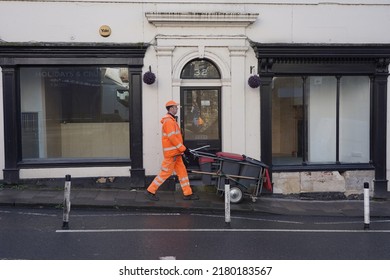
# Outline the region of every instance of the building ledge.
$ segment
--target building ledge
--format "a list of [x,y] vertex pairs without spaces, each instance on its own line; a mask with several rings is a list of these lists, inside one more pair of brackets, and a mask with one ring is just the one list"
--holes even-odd
[[148,22],[158,27],[186,27],[193,26],[210,27],[214,27],[219,26],[224,27],[228,26],[232,27],[245,27],[255,22],[259,14],[257,13],[221,13],[216,13],[145,13]]

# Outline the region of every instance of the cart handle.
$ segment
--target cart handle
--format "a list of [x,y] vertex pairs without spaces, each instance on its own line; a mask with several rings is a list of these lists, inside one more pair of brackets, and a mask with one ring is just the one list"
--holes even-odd
[[189,149],[189,150],[192,154],[193,151],[197,151],[203,149],[211,147],[209,146],[211,145],[207,145],[193,149]]
[[244,179],[257,180],[260,178],[246,176],[236,175],[231,175],[218,172],[207,172],[194,170],[190,170],[190,172],[199,174],[210,175],[220,177],[232,177],[230,178]]

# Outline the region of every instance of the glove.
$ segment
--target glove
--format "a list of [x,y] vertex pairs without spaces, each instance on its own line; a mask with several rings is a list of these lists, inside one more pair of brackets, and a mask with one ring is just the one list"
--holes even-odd
[[189,159],[185,153],[181,155],[183,156],[182,157],[185,164],[188,165],[189,163]]
[[190,151],[190,149],[187,149],[184,151],[184,155],[187,157],[191,156],[192,155]]

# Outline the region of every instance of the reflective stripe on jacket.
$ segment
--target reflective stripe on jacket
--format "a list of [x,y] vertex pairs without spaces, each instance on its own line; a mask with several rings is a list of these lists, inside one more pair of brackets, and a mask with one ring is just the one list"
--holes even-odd
[[187,149],[183,144],[183,139],[181,133],[180,128],[174,117],[170,114],[166,114],[161,120],[162,126],[162,142],[164,157],[172,157],[183,153]]

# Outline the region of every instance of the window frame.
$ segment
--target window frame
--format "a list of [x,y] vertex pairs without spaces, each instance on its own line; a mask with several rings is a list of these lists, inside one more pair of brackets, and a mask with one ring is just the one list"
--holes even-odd
[[[142,74],[143,60],[148,44],[75,44],[34,43],[30,44],[0,44],[0,66],[2,70],[3,82],[4,122],[5,160],[4,182],[19,182],[19,169],[24,168],[48,168],[69,166],[74,167],[107,166],[123,166],[130,165],[135,174],[139,172],[140,176],[144,178],[142,138]],[[130,158],[126,159],[68,159],[50,160],[40,159],[22,160],[20,90],[20,77],[19,68],[24,67],[47,67],[45,66],[61,67],[70,66],[123,67],[128,68],[129,73],[130,97],[129,101],[130,149]]]
[[[43,143],[44,147],[39,144],[41,152],[50,154],[49,147],[56,143],[60,143],[66,138],[63,133],[50,133],[50,127],[49,122],[61,131],[64,128],[69,129],[69,125],[88,125],[82,129],[85,132],[90,132],[89,127],[98,124],[125,123],[123,129],[116,131],[123,131],[123,137],[129,138],[130,134],[125,131],[130,128],[129,123],[130,111],[129,104],[126,104],[127,109],[122,111],[123,120],[110,120],[109,116],[105,118],[100,108],[106,103],[101,99],[103,98],[104,78],[101,73],[102,69],[114,68],[106,66],[102,67],[94,65],[86,66],[66,66],[57,67],[50,66],[42,67],[18,67],[18,72],[21,89],[20,93],[21,114],[25,113],[22,108],[29,107],[28,103],[30,99],[29,93],[35,93],[39,96],[44,104],[48,98],[47,93],[49,93],[49,98],[57,93],[60,101],[48,106],[48,104],[39,106],[40,122],[37,134],[40,134],[40,139],[44,138]],[[23,154],[25,146],[22,145],[22,158],[21,163],[38,163],[42,160],[50,162],[64,161],[65,159],[83,161],[81,160],[91,161],[102,160],[115,162],[120,160],[129,161],[129,150],[120,156],[97,156],[98,150],[96,150],[88,156],[81,156],[87,149],[74,146],[68,151],[73,155],[66,156],[66,151],[61,150],[61,145],[51,149],[58,157],[47,155],[41,158],[37,150],[37,157],[27,157]],[[81,99],[70,105],[72,98],[78,98],[84,94],[85,91],[95,98],[94,102],[88,101]],[[23,84],[27,77],[34,77],[35,86],[42,83],[42,88],[35,91],[31,89],[32,84]],[[77,143],[85,143],[95,141],[96,137],[94,138],[90,137],[87,141],[81,141],[81,135],[75,135],[71,137]],[[130,148],[130,138],[120,142],[123,151]],[[64,74],[55,76],[42,75],[42,73],[59,73]],[[49,136],[62,139],[57,141],[48,141]],[[115,67],[115,69],[123,69],[128,73],[128,67]],[[111,143],[104,142],[103,146],[108,148]],[[128,91],[129,82],[125,84],[127,93]],[[23,131],[22,134],[22,142],[28,140],[23,138]],[[124,87],[121,85],[115,84],[115,87]],[[95,107],[87,107],[93,103]],[[58,115],[53,116],[53,112],[58,113]],[[86,76],[79,73],[90,74]],[[89,78],[91,73],[94,78]],[[100,133],[104,133],[102,128]],[[90,80],[84,80],[84,77]],[[51,142],[52,144],[44,143]]]
[[[340,144],[341,140],[340,138],[341,132],[340,130],[341,122],[340,112],[341,108],[341,100],[342,96],[341,85],[343,77],[367,77],[369,76],[353,75],[323,75],[319,76],[315,75],[288,76],[276,75],[272,78],[300,78],[302,89],[302,100],[303,106],[302,113],[303,117],[302,122],[303,122],[302,131],[302,144],[300,148],[302,149],[302,159],[301,164],[273,164],[274,169],[283,168],[289,166],[323,165],[330,165],[334,164],[339,165],[353,164],[351,165],[359,164],[364,165],[372,163],[371,153],[369,150],[369,160],[366,162],[348,162],[340,160],[340,152],[341,148]],[[309,152],[309,140],[310,136],[309,131],[309,115],[308,110],[310,109],[308,101],[309,99],[307,84],[308,79],[312,77],[330,77],[335,79],[335,84],[336,88],[334,93],[335,103],[335,133],[334,137],[335,153],[335,160],[329,163],[325,162],[311,162],[308,160]],[[370,101],[368,105],[370,117],[369,122],[371,128],[371,112],[370,108],[372,108],[372,90],[371,86],[372,80],[369,80],[370,91],[368,92]],[[370,147],[371,143],[369,143]],[[274,156],[272,156],[273,160]]]
[[[390,49],[390,45],[323,45],[301,44],[269,44],[251,43],[258,59],[259,74],[261,81],[260,91],[261,129],[261,155],[262,161],[269,165],[272,171],[281,172],[314,171],[331,171],[364,170],[375,170],[377,179],[382,185],[387,184],[386,175],[386,135],[377,136],[376,131],[386,131],[386,109],[383,103],[387,94],[387,83]],[[278,76],[368,76],[371,82],[370,87],[370,162],[366,163],[309,164],[285,166],[272,166],[272,125],[271,121],[272,111],[272,100],[270,95],[273,77]]]

